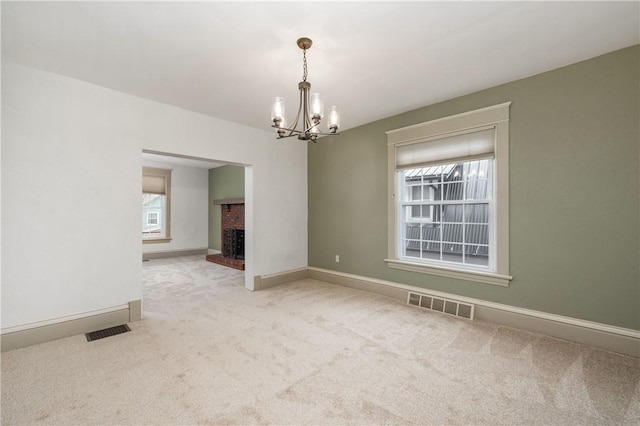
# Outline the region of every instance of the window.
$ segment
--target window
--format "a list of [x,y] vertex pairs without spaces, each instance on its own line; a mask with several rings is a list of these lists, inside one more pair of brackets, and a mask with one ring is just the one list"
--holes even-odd
[[159,218],[160,212],[153,212],[149,211],[151,212],[147,212],[147,225],[159,225]]
[[171,178],[171,170],[143,167],[143,174],[142,201],[142,231],[143,243],[147,243],[170,242],[170,200]]
[[510,103],[482,109],[387,132],[389,160],[389,230],[388,267],[506,286],[510,280],[508,264],[508,126]]

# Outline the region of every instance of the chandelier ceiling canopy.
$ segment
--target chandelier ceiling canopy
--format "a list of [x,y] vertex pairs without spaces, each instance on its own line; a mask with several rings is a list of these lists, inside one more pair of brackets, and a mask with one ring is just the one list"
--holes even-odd
[[329,129],[329,133],[325,133],[321,132],[319,127],[324,116],[324,101],[319,93],[310,93],[311,84],[307,80],[307,67],[306,52],[312,45],[312,40],[308,38],[304,37],[297,40],[298,47],[303,50],[303,80],[297,85],[300,93],[298,110],[295,119],[289,127],[286,120],[284,98],[280,97],[275,97],[272,107],[271,116],[273,126],[277,131],[278,139],[286,138],[296,136],[301,140],[310,140],[315,142],[318,136],[336,135],[340,125],[338,109],[335,105],[330,108],[327,123]]

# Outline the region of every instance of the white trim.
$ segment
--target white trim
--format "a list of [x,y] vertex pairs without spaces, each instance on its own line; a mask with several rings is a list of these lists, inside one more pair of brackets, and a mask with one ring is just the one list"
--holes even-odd
[[357,280],[363,283],[375,284],[418,293],[426,293],[441,297],[459,301],[493,309],[545,320],[571,325],[606,333],[618,335],[640,340],[640,330],[636,330],[585,320],[508,305],[487,301],[419,287],[372,278],[351,274],[314,267],[308,267],[309,271],[313,271],[334,276],[353,280]]
[[298,268],[291,270],[278,272],[276,273],[260,275],[260,279],[267,279],[281,276],[293,273],[297,273],[305,271],[309,270],[308,269],[308,267],[301,267],[303,268]]
[[279,285],[284,283],[308,278],[308,267],[304,267],[297,269],[270,274],[267,274],[254,277],[254,283],[253,290],[256,291]]
[[506,102],[501,104],[491,106],[433,120],[392,130],[386,132],[388,139],[387,145],[393,145],[419,139],[430,138],[447,134],[456,134],[450,130],[451,121],[458,121],[462,124],[455,124],[456,132],[460,131],[464,132],[470,129],[485,126],[490,126],[497,123],[509,121],[509,107],[512,102]]
[[510,279],[512,281],[512,276],[469,270],[464,270],[456,268],[449,268],[444,266],[424,264],[395,259],[383,259],[390,268],[414,272],[423,273],[440,276],[459,279],[493,285],[508,287]]
[[179,250],[157,251],[150,251],[142,253],[142,260],[150,260],[168,258],[186,256],[205,255],[209,254],[210,249],[206,248],[181,249]]
[[124,309],[129,310],[129,304],[121,305],[82,313],[56,318],[48,320],[31,323],[17,326],[2,328],[1,334],[5,334],[28,330],[41,327],[72,321],[98,315],[119,311]]

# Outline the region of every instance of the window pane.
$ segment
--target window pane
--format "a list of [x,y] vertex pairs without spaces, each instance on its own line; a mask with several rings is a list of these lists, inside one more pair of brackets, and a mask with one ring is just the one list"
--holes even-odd
[[470,200],[474,200],[491,199],[492,196],[489,185],[489,181],[486,179],[474,179],[466,183],[466,199]]
[[420,213],[420,206],[418,205],[409,205],[403,207],[404,215],[404,221],[408,223],[415,222],[420,222],[421,218]]
[[438,224],[431,225],[426,225],[422,227],[422,239],[426,241],[441,241],[441,233],[440,235],[441,228]]
[[461,181],[457,183],[447,183],[443,184],[443,200],[463,200],[464,192],[463,194],[464,185]]
[[403,192],[403,198],[402,200],[403,202],[412,201],[412,192],[413,186],[406,185]]
[[433,185],[427,184],[422,186],[422,200],[426,201],[430,201],[434,200],[435,194],[435,188]]
[[463,248],[462,244],[455,244],[443,243],[443,249],[442,260],[449,262],[462,263],[462,256]]
[[489,242],[488,237],[488,225],[465,225],[465,242],[469,243],[480,244],[484,244],[488,245]]
[[420,257],[420,226],[418,225],[407,224],[404,228],[405,234],[403,240],[403,244],[406,256],[415,257]]
[[465,222],[470,223],[477,223],[488,224],[489,220],[489,211],[488,204],[468,204],[464,206],[465,216]]
[[421,215],[421,207],[419,206],[409,206],[411,210],[411,214],[408,220],[420,219]]
[[433,182],[428,184],[429,191],[428,192],[428,196],[427,200],[440,201],[442,198],[442,185],[437,182]]
[[443,231],[442,235],[443,241],[448,242],[463,242],[463,237],[462,233],[463,225],[457,224],[446,224],[446,222],[443,226]]
[[[407,237],[405,240],[403,245],[405,250],[405,255],[409,257],[420,257],[420,252],[419,227],[407,227]],[[412,236],[417,238],[411,238]]]
[[420,258],[420,251],[412,248],[407,248],[406,252],[403,256],[410,257]]
[[449,167],[445,172],[445,181],[450,182],[455,182],[464,180],[463,171],[463,163],[459,163],[457,164],[453,164],[449,165]]
[[408,239],[414,239],[419,240],[420,238],[420,229],[421,229],[420,225],[411,224],[407,224],[405,228],[405,238]]
[[436,242],[423,242],[422,258],[425,259],[436,260],[440,260],[441,253],[440,252],[441,244]]
[[475,265],[488,266],[488,246],[468,245],[465,248],[465,263]]
[[411,200],[414,201],[418,201],[422,200],[421,189],[421,185],[416,185],[411,187]]
[[465,176],[466,184],[465,188],[466,194],[466,199],[472,200],[475,199],[492,199],[492,188],[491,184],[492,180],[493,160],[488,159],[479,161],[464,163],[463,172]]
[[463,205],[445,205],[441,207],[443,212],[442,221],[445,222],[462,222],[463,214],[463,209],[464,209]]

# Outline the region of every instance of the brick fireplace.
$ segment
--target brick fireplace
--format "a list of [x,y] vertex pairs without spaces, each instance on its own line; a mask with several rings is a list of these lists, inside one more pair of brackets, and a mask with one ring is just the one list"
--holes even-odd
[[219,264],[241,270],[245,270],[244,259],[244,227],[245,209],[244,198],[228,199],[214,200],[214,205],[220,205],[221,211],[221,227],[220,231],[221,235],[222,253],[218,254],[207,255],[206,260]]

